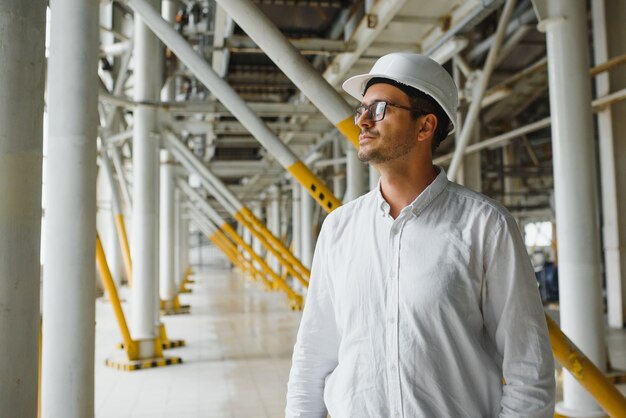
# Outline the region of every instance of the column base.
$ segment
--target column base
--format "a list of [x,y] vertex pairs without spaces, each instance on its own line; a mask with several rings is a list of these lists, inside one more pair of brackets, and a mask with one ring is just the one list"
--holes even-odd
[[133,371],[152,368],[169,366],[170,365],[181,364],[183,360],[179,357],[175,357],[166,356],[155,358],[138,360],[118,359],[107,359],[105,362],[106,366],[117,370],[126,371]]
[[[187,345],[186,344],[185,340],[178,340],[160,339],[162,349],[169,349],[182,347]],[[125,349],[125,347],[124,343],[117,343],[115,347],[121,350]]]
[[163,307],[161,310],[161,314],[165,316],[174,315],[189,314],[190,312],[190,305],[186,304],[182,305],[180,305],[176,307]]
[[586,411],[569,409],[564,407],[563,402],[557,402],[555,410],[555,417],[570,418],[606,418],[609,416],[601,410]]
[[186,304],[181,304],[177,294],[172,300],[161,300],[160,303],[161,314],[166,315],[189,314],[190,312],[190,305]]

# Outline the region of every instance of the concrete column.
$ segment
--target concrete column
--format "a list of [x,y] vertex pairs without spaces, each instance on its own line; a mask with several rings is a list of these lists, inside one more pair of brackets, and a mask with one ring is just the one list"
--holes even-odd
[[[280,231],[280,189],[276,186],[271,186],[268,193],[267,216],[267,226],[272,234],[280,239],[281,238]],[[281,266],[277,258],[268,252],[267,256],[268,263],[272,269],[280,274],[281,270]]]
[[314,248],[313,233],[313,201],[306,190],[301,190],[301,219],[300,219],[302,228],[301,231],[301,261],[304,266],[310,269],[312,262]]
[[[623,140],[626,136],[626,103],[620,102],[603,109],[597,113],[600,157],[600,169],[602,189],[603,239],[608,319],[609,326],[622,329],[626,323],[626,287],[625,281],[626,255],[626,203],[626,171],[623,162],[626,157],[626,145]],[[626,29],[623,23],[626,18],[626,5],[623,1],[592,1],[594,53],[594,65],[599,65],[616,56],[626,54]],[[626,70],[621,66],[595,77],[597,97],[603,96],[626,87]]]
[[346,192],[344,196],[343,202],[346,203],[362,195],[365,191],[364,165],[358,158],[356,150],[352,147],[346,147]]
[[[138,105],[134,110],[133,143],[133,231],[132,237],[133,281],[131,300],[132,304],[132,319],[131,323],[133,338],[143,340],[153,340],[156,336],[156,326],[158,322],[157,310],[158,280],[158,188],[158,139],[154,134],[156,130],[156,111],[148,106]],[[143,22],[140,16],[136,14],[134,32],[134,100],[140,102],[158,99],[160,88],[160,73],[154,69],[161,65],[158,40]],[[140,357],[147,358],[155,355],[154,346],[151,341],[140,345]],[[150,0],[150,5],[156,9],[160,3],[155,0]]]
[[[594,146],[592,126],[591,93],[587,44],[586,2],[582,0],[544,0],[534,2],[540,12],[540,27],[546,31],[553,144],[556,218],[558,246],[560,306],[561,329],[602,371],[606,369],[600,269],[599,234]],[[589,395],[568,372],[564,372],[563,387],[563,402],[557,405],[557,413],[568,416],[605,416]]]
[[0,404],[1,414],[13,417],[33,417],[37,415],[38,359],[41,218],[42,148],[45,67],[44,42],[46,1],[7,0],[0,3],[0,197],[0,255],[0,380]]
[[175,268],[175,171],[176,167],[172,155],[167,151],[161,150],[160,188],[160,269],[159,268],[160,278],[159,286],[160,292],[160,299],[165,302],[166,307],[173,307],[173,303],[177,293],[175,278],[176,273]]
[[50,51],[48,66],[48,98],[47,105],[49,121],[46,175],[45,249],[43,287],[42,418],[94,417],[95,284],[96,182],[96,141],[98,120],[97,107],[98,81],[97,71],[98,53],[98,3],[79,0],[56,0],[51,2]]
[[[293,254],[296,258],[301,259],[301,241],[302,231],[301,220],[302,216],[301,211],[301,186],[294,180],[291,181],[292,191],[292,250]],[[302,285],[297,280],[293,280],[293,288],[295,292],[300,293],[302,292]]]

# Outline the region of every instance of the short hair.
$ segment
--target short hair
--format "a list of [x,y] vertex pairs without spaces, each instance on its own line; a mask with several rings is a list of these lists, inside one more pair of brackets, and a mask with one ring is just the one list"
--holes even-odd
[[401,90],[408,96],[411,108],[416,110],[411,113],[414,118],[427,114],[433,114],[436,116],[438,123],[433,136],[432,147],[433,152],[437,149],[441,142],[446,139],[452,127],[452,123],[442,107],[429,95],[415,88],[384,77],[374,77],[368,81],[364,90],[363,95],[371,85],[383,83],[391,85]]

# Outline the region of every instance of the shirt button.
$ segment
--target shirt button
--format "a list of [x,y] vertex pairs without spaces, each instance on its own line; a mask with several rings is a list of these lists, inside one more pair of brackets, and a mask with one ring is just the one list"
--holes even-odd
[[394,411],[394,415],[395,417],[399,417],[400,415],[399,411],[395,410],[397,411]]
[[391,372],[395,373],[396,371],[397,370],[395,365],[394,365],[390,366],[390,368]]

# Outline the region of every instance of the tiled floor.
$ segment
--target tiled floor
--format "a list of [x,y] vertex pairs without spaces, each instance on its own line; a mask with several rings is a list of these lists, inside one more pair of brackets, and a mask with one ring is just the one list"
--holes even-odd
[[[181,303],[191,304],[191,314],[163,317],[170,339],[185,339],[186,347],[169,350],[165,354],[182,357],[184,364],[141,371],[125,372],[110,369],[104,366],[105,358],[120,356],[120,352],[113,347],[121,338],[109,304],[102,301],[97,302],[96,371],[96,390],[95,409],[97,418],[148,417],[257,418],[276,418],[284,416],[286,386],[295,336],[301,313],[289,311],[285,294],[265,292],[254,284],[247,283],[238,275],[222,268],[199,272],[194,278],[193,293],[180,295]],[[130,308],[123,304],[129,318]]]
[[[257,284],[247,283],[239,274],[223,269],[216,268],[196,273],[193,293],[180,295],[181,303],[191,304],[191,314],[163,317],[170,339],[184,339],[188,346],[166,351],[169,355],[182,357],[184,364],[133,372],[115,371],[104,366],[105,358],[120,356],[121,352],[115,349],[115,344],[120,341],[120,335],[109,304],[101,300],[97,302],[96,367],[96,390],[95,409],[97,418],[149,417],[154,418],[166,417],[181,418],[197,417],[208,418],[282,418],[292,349],[301,313],[288,310],[286,297],[281,293],[264,292]],[[608,330],[607,335],[608,351],[613,367],[626,371],[626,332],[622,330]],[[120,295],[129,299],[128,290],[123,288]],[[129,319],[131,314],[128,304],[123,304]],[[626,391],[626,385],[620,385],[621,391]]]

